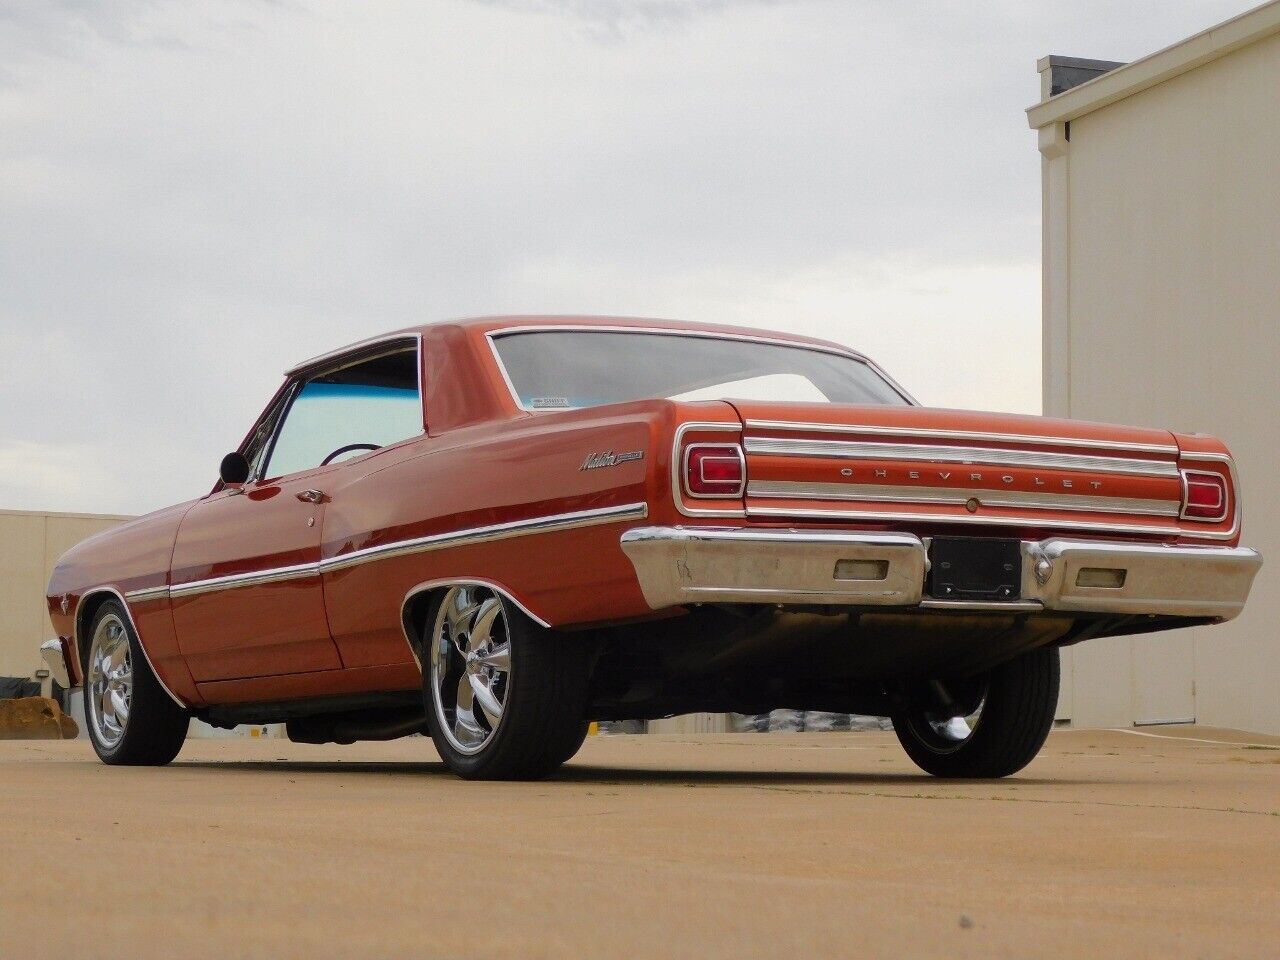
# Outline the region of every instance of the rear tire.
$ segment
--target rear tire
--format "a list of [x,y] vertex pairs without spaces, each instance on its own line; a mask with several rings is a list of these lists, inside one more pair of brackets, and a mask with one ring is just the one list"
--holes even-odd
[[586,732],[585,716],[590,649],[584,639],[543,628],[495,590],[479,585],[458,585],[447,590],[428,614],[422,657],[425,705],[430,734],[444,763],[462,778],[482,780],[532,780],[548,776],[576,752]]
[[1060,674],[1059,653],[1057,647],[1043,647],[1025,653],[993,669],[986,678],[985,693],[977,719],[968,735],[963,737],[965,718],[914,710],[893,715],[894,731],[910,758],[923,770],[935,776],[949,778],[1001,778],[1023,769],[1038,754],[1052,727],[1058,699]]
[[162,687],[152,671],[127,613],[120,602],[112,600],[101,605],[92,620],[84,664],[84,690],[86,725],[94,750],[104,763],[112,765],[166,765],[177,756],[185,740],[190,720],[190,714],[177,704]]

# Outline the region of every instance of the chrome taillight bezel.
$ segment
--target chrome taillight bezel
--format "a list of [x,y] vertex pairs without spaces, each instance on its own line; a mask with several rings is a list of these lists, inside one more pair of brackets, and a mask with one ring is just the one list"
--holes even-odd
[[[1226,475],[1215,471],[1180,469],[1179,473],[1182,487],[1182,501],[1179,515],[1180,519],[1198,523],[1212,524],[1224,522],[1230,514],[1231,489]],[[1191,486],[1197,483],[1196,478],[1208,478],[1209,483],[1200,483],[1205,486],[1212,485],[1219,493],[1219,501],[1215,507],[1219,512],[1212,515],[1193,514],[1189,512],[1194,506],[1190,501]]]
[[[716,500],[741,499],[745,494],[747,482],[747,468],[745,452],[740,444],[706,442],[691,444],[685,447],[682,454],[680,475],[682,491],[686,497],[702,500]],[[728,488],[728,481],[714,481],[701,477],[701,482],[710,484],[725,483],[725,489],[714,492],[702,492],[693,490],[690,484],[690,464],[693,452],[700,450],[724,451],[723,457],[704,457],[699,459],[699,468],[706,459],[716,459],[735,460],[739,468],[740,478],[732,489]]]

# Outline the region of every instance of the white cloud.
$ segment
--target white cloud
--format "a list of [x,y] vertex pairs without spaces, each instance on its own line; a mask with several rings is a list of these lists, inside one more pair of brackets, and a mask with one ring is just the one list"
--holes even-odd
[[[200,494],[293,360],[386,329],[443,317],[509,311],[653,314],[804,330],[866,349],[928,403],[1034,410],[1038,389],[1039,158],[1022,112],[1039,91],[1033,60],[1049,52],[1122,59],[1148,52],[1238,11],[1236,0],[1090,0],[1073,6],[828,0],[452,0],[372,3],[0,2],[0,350],[0,438],[6,449],[0,507],[29,503],[67,510],[139,511]],[[14,475],[26,457],[41,466],[27,477]]]

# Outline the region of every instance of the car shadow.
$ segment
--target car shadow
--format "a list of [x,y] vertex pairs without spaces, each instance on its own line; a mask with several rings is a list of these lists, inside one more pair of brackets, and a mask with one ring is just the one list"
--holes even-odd
[[[865,770],[835,771],[803,771],[633,768],[569,763],[554,775],[535,783],[545,786],[635,785],[696,787],[701,786],[736,786],[782,788],[825,787],[867,788],[879,786],[933,786],[935,791],[945,787],[1007,784],[1015,786],[1059,785],[1064,786],[1096,783],[1088,780],[1017,776],[1000,780],[960,779],[943,780],[923,773],[883,774]],[[186,769],[253,772],[268,775],[293,774],[340,774],[346,776],[376,775],[402,777],[455,777],[442,762],[380,761],[310,761],[288,760],[222,761],[185,760],[179,759],[172,765]]]

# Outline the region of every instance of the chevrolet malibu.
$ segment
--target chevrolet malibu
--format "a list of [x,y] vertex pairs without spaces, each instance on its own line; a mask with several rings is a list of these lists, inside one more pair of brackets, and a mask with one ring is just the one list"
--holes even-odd
[[1226,621],[1240,613],[1262,558],[1241,545],[1240,486],[1229,451],[1212,437],[1092,423],[924,408],[869,359],[840,345],[780,333],[622,318],[497,317],[410,328],[325,354],[292,368],[205,495],[119,526],[79,544],[59,560],[47,592],[56,633],[43,650],[60,681],[84,688],[89,737],[106,764],[166,764],[180,752],[192,716],[216,726],[283,722],[294,741],[343,743],[429,733],[446,765],[464,778],[504,779],[545,777],[577,752],[591,720],[656,718],[692,711],[764,712],[781,707],[889,716],[906,753],[927,773],[951,777],[1002,777],[1034,758],[1054,721],[1061,647],[1093,639]]

